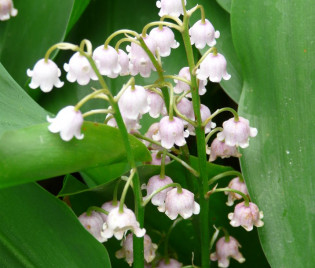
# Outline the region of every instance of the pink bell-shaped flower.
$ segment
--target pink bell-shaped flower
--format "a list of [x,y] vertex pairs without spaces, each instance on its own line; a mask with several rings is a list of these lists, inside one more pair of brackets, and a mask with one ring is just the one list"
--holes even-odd
[[90,79],[94,80],[98,80],[98,79],[90,64],[87,59],[78,52],[76,52],[70,59],[69,64],[65,63],[64,65],[64,69],[67,73],[66,77],[69,82],[73,82],[77,81],[79,85],[86,85],[89,83]]
[[14,17],[18,14],[18,10],[14,8],[13,1],[11,0],[0,0],[0,21],[4,21],[10,19],[11,16]]
[[30,88],[35,89],[39,87],[44,92],[50,92],[54,86],[58,88],[62,87],[64,84],[64,82],[61,82],[59,78],[61,74],[61,72],[57,65],[51,60],[49,58],[47,62],[45,62],[45,59],[40,59],[42,60],[37,61],[33,69],[33,70],[28,69],[27,71],[27,75],[32,78],[30,83],[29,86]]
[[74,136],[79,140],[83,139],[84,135],[84,134],[81,133],[81,127],[83,123],[83,117],[80,111],[75,110],[75,106],[66,106],[66,107],[60,110],[57,114],[55,118],[51,118],[47,115],[47,120],[50,124],[48,127],[49,131],[53,133],[57,133],[60,132],[60,136],[62,140],[66,141],[70,141]]
[[229,146],[240,146],[241,148],[245,148],[249,146],[249,137],[255,137],[258,133],[256,128],[253,128],[249,126],[249,121],[243,117],[239,117],[239,121],[235,121],[234,117],[228,120],[223,123],[223,131],[217,134],[217,138],[219,141],[223,141]]
[[[192,101],[190,101],[186,98],[184,97],[178,102],[176,106],[179,112],[185,116],[189,119],[194,121],[195,119],[194,111],[193,109],[193,105]],[[184,125],[188,125],[188,122],[184,120],[182,120]]]
[[190,136],[188,132],[184,131],[184,125],[181,119],[177,118],[178,117],[173,117],[173,120],[170,120],[169,116],[164,116],[161,120],[159,124],[159,132],[155,135],[153,135],[153,139],[157,141],[161,139],[161,144],[163,147],[167,149],[171,149],[174,145],[175,144],[178,146],[182,146],[187,143],[186,142],[185,137],[186,137]]
[[[204,121],[211,116],[211,114],[210,109],[206,106],[202,104],[200,106],[200,110],[201,120]],[[213,122],[209,121],[205,127],[205,134],[209,133],[211,130],[211,129],[216,127],[216,124]],[[195,130],[193,126],[189,124],[188,128],[190,135],[195,135]]]
[[[174,88],[174,92],[178,94],[180,94],[183,92],[189,91],[190,89],[190,85],[182,81],[178,80],[174,80],[176,84]],[[183,67],[180,71],[178,75],[180,77],[185,79],[189,81],[191,81],[191,77],[189,69],[189,67]],[[207,82],[206,78],[205,80],[199,80],[199,86],[198,91],[199,89],[199,95],[203,95],[206,93],[206,89],[205,87],[207,83]],[[191,93],[190,93],[185,96],[190,97],[191,97]]]
[[159,27],[153,28],[150,32],[150,36],[155,43],[161,57],[165,57],[169,56],[171,52],[171,48],[176,49],[179,45],[179,43],[175,40],[175,36],[173,32],[170,28],[166,27],[163,26],[161,30]]
[[143,237],[145,233],[145,229],[141,229],[140,226],[139,222],[137,222],[136,217],[133,211],[127,208],[124,208],[122,213],[119,211],[119,207],[112,209],[109,213],[107,217],[107,219],[103,226],[103,230],[101,234],[105,239],[109,239],[114,235],[116,239],[121,240],[126,232],[130,230],[138,237]]
[[[166,114],[166,109],[164,100],[160,95],[155,92],[151,91],[147,91],[148,99],[148,103],[150,108],[149,113],[152,118],[157,118],[161,115],[159,114]],[[156,90],[160,91],[162,90],[158,89]]]
[[[154,165],[158,165],[160,166],[162,162],[162,157],[161,153],[158,157],[158,151],[154,151],[151,153],[152,161],[148,164]],[[165,160],[165,164],[168,164],[170,161],[170,157],[166,155]]]
[[[237,178],[232,179],[229,184],[228,187],[229,188],[240,191],[246,195],[249,195],[248,192],[246,185],[244,181],[240,181],[239,177],[235,177]],[[226,203],[228,206],[232,206],[233,205],[235,200],[239,200],[242,199],[242,196],[236,193],[232,192],[225,192],[226,195],[228,195],[228,202]]]
[[93,55],[93,59],[97,62],[98,60],[99,66],[99,70],[101,74],[107,76],[111,78],[116,78],[121,71],[121,67],[119,63],[117,51],[112,47],[108,45],[106,49],[103,44],[94,50]]
[[104,222],[102,217],[100,213],[93,211],[89,217],[86,213],[81,214],[78,218],[81,223],[98,241],[102,243],[106,241],[106,239],[105,238],[101,236],[101,233]]
[[[127,129],[128,132],[131,133],[136,131],[141,128],[141,125],[139,124],[140,116],[136,119],[131,119],[123,117],[123,120]],[[113,127],[117,128],[117,123],[115,119],[116,118],[111,118],[107,121],[107,125]],[[105,117],[107,118],[111,115],[109,115]]]
[[[183,14],[183,9],[181,0],[161,0],[156,2],[156,6],[159,8],[160,8],[159,16],[162,17],[165,15],[169,15],[171,16],[178,17]],[[186,0],[185,1],[185,6],[186,4]]]
[[160,260],[160,261],[156,267],[157,268],[181,268],[183,266],[182,263],[181,263],[174,259],[170,258],[171,259],[164,259]]
[[[155,141],[160,141],[159,134],[158,135],[159,129],[159,122],[156,122],[151,125],[145,134],[145,138],[146,137],[152,140],[153,138]],[[155,144],[150,143],[149,141],[143,140],[143,143],[148,147],[150,147],[150,149],[157,150],[163,150],[163,147],[160,146]],[[154,137],[156,138],[154,139],[153,137]]]
[[122,95],[119,100],[118,103],[122,116],[127,119],[134,120],[138,120],[138,119],[141,115],[146,113],[148,112],[150,108],[148,102],[148,96],[146,90],[141,86],[137,86],[137,85],[133,87],[129,86]]
[[[131,266],[132,266],[134,260],[133,255],[133,236],[132,234],[128,234],[125,240],[121,243],[122,248],[115,253],[115,255],[118,259],[125,258],[127,263]],[[157,249],[157,245],[153,243],[152,242],[151,238],[146,234],[144,236],[144,258],[147,263],[148,263],[152,262],[156,255],[155,253]]]
[[260,220],[263,218],[263,212],[258,210],[259,209],[255,203],[249,202],[249,206],[245,206],[245,202],[241,202],[243,203],[240,203],[235,206],[234,213],[230,213],[229,212],[228,217],[231,221],[230,220],[230,224],[234,227],[242,226],[246,231],[250,231],[253,229],[253,225],[257,227],[261,227],[265,224]]
[[122,76],[128,75],[130,74],[129,67],[130,61],[129,63],[129,58],[126,52],[120,49],[118,51],[118,61],[121,68],[120,73],[118,73]]
[[245,262],[245,258],[243,256],[239,251],[239,249],[241,246],[235,238],[231,236],[229,236],[229,240],[227,242],[224,236],[217,241],[216,246],[216,252],[215,252],[210,255],[210,259],[213,261],[218,261],[218,267],[229,267],[231,257],[238,261],[240,263],[241,263]]
[[206,44],[211,47],[215,45],[216,43],[216,38],[219,38],[220,34],[220,32],[215,30],[213,26],[210,22],[209,20],[205,19],[204,23],[200,20],[195,23],[189,30],[190,37],[191,41],[191,44],[195,44],[196,48],[201,49],[203,49],[206,45]]
[[[127,46],[127,50],[129,53],[128,55],[130,60],[130,64],[129,66],[131,75],[134,76],[140,73],[141,77],[149,77],[151,73],[151,70],[155,70],[155,68],[151,60],[148,55],[142,47],[137,44],[133,42],[132,42],[130,46]],[[142,38],[149,49],[153,54],[154,56],[156,47],[155,42],[151,39],[149,35],[148,34],[147,36]]]
[[194,201],[194,194],[186,189],[182,189],[182,193],[179,193],[177,188],[174,188],[166,193],[165,204],[159,207],[159,211],[162,212],[166,211],[165,212],[165,213],[171,220],[175,220],[178,216],[179,215],[186,219],[190,217],[194,214],[199,214],[200,212],[200,207],[198,203]]
[[201,63],[199,68],[196,70],[197,78],[201,80],[206,80],[208,77],[210,81],[215,82],[221,82],[222,78],[225,80],[229,80],[231,76],[231,75],[227,73],[226,68],[227,63],[225,58],[222,54],[218,53],[217,54],[209,53],[206,57]]
[[211,146],[209,152],[206,153],[210,154],[210,157],[209,161],[214,161],[218,158],[216,157],[221,157],[222,159],[231,157],[240,157],[241,155],[238,151],[236,146],[228,146],[225,142],[221,141],[216,138],[212,141]]
[[[147,197],[144,198],[144,199],[151,195],[152,193],[160,188],[165,186],[171,183],[173,183],[172,179],[170,177],[166,176],[163,178],[160,177],[160,175],[155,175],[150,178],[146,186],[147,193]],[[173,188],[171,187],[165,189],[153,196],[153,197],[151,200],[152,204],[159,207],[162,206],[163,208],[165,200],[167,192],[171,190]],[[162,208],[163,212],[165,211]]]

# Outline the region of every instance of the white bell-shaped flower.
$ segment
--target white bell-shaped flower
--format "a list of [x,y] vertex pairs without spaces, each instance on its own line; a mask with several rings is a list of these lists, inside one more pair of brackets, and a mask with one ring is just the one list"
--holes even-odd
[[[128,234],[125,240],[121,243],[122,248],[115,253],[115,256],[119,259],[121,258],[125,258],[127,263],[131,266],[132,266],[134,260],[133,255],[133,236],[132,234]],[[144,236],[144,258],[147,263],[148,263],[152,262],[156,255],[155,253],[156,251],[158,246],[152,242],[151,238],[146,234]]]
[[[180,113],[185,116],[189,119],[194,121],[195,119],[194,111],[193,109],[193,105],[192,101],[190,101],[186,98],[185,97],[181,99],[176,105],[177,108]],[[184,120],[182,120],[185,126],[188,125],[188,122]],[[190,130],[189,133],[190,135]]]
[[59,78],[61,74],[61,72],[57,65],[51,60],[49,58],[47,62],[46,63],[45,59],[40,59],[42,60],[37,61],[33,69],[33,70],[28,69],[27,71],[27,75],[32,78],[30,83],[29,86],[30,88],[35,89],[39,87],[44,92],[50,92],[54,86],[58,88],[62,87],[64,84],[64,82],[61,82]]
[[121,240],[126,232],[130,230],[138,237],[142,237],[144,236],[146,231],[145,228],[141,229],[140,226],[139,222],[137,222],[136,217],[133,211],[127,208],[123,208],[123,212],[120,212],[118,207],[113,209],[112,209],[109,213],[106,221],[103,226],[103,230],[101,234],[105,239],[109,239],[114,235],[116,239]]
[[[149,106],[150,108],[149,113],[152,118],[157,118],[161,115],[159,114],[166,114],[166,109],[164,100],[158,93],[151,91],[147,91],[148,101]],[[157,90],[161,92],[161,90],[157,88]]]
[[249,121],[243,117],[239,117],[239,121],[235,121],[234,117],[223,123],[223,131],[217,134],[217,138],[219,141],[223,141],[229,146],[240,146],[241,148],[245,148],[249,146],[249,137],[254,137],[256,136],[258,132],[256,128],[253,128],[249,126]]
[[83,139],[84,135],[84,134],[81,133],[81,127],[83,123],[83,117],[80,111],[79,110],[75,110],[75,106],[66,106],[66,107],[60,110],[57,114],[55,118],[51,118],[47,115],[47,120],[50,124],[48,127],[49,131],[53,133],[57,133],[60,132],[60,137],[65,141],[70,141],[74,136],[79,140]]
[[119,63],[119,57],[117,52],[114,48],[110,46],[104,47],[104,45],[101,45],[94,50],[93,54],[93,58],[94,60],[99,62],[99,70],[101,74],[107,76],[111,78],[116,78],[121,71],[121,67]]
[[245,262],[245,258],[243,256],[239,251],[239,249],[241,246],[237,240],[233,237],[229,235],[229,239],[227,242],[224,236],[217,241],[216,246],[216,252],[215,252],[210,255],[210,259],[213,261],[218,261],[218,267],[229,267],[231,257],[238,261],[240,263],[241,263]]
[[[128,54],[130,61],[129,69],[131,75],[134,76],[140,73],[141,77],[149,77],[151,73],[151,70],[155,70],[155,68],[151,60],[148,55],[142,47],[137,44],[133,42],[132,42],[130,46],[127,46],[127,51],[130,53]],[[154,56],[156,47],[155,42],[151,39],[149,35],[148,34],[147,36],[142,38],[149,49],[153,54]]]
[[[200,107],[200,113],[202,122],[204,121],[211,116],[211,113],[209,108],[205,105],[201,104]],[[216,127],[216,124],[214,122],[210,121],[209,121],[205,127],[205,134],[209,133],[211,130],[212,129]],[[188,128],[190,135],[195,135],[195,130],[193,126],[189,124]]]
[[121,68],[120,73],[118,73],[122,76],[125,76],[130,74],[129,68],[130,62],[129,63],[129,58],[126,52],[120,49],[118,51],[118,61]]
[[234,227],[242,226],[246,231],[251,231],[253,228],[253,226],[260,227],[264,226],[264,222],[260,220],[263,218],[263,212],[258,210],[259,209],[255,203],[249,202],[249,206],[245,206],[245,201],[240,203],[235,206],[234,213],[230,213],[229,212],[228,217],[231,221],[230,220],[230,224]]
[[165,211],[165,213],[171,220],[175,220],[178,216],[179,215],[186,219],[190,217],[194,214],[199,214],[200,212],[200,207],[198,203],[194,201],[194,194],[186,189],[182,189],[182,192],[179,193],[177,188],[173,188],[173,189],[167,192],[164,205],[160,206],[159,209],[160,213]]
[[201,49],[203,49],[206,45],[206,44],[211,47],[215,45],[216,43],[216,38],[219,38],[220,34],[220,32],[215,30],[213,26],[210,22],[209,20],[205,19],[205,21],[203,24],[202,20],[197,21],[189,30],[190,37],[191,41],[191,44],[195,44],[196,48]]
[[90,64],[87,59],[78,52],[77,52],[70,58],[69,63],[64,63],[64,69],[67,73],[66,77],[69,82],[73,82],[77,81],[79,85],[86,85],[89,83],[90,79],[94,80],[98,79]]
[[153,135],[153,139],[157,141],[161,140],[161,144],[164,148],[169,149],[171,149],[174,145],[175,144],[178,146],[182,146],[187,143],[186,142],[185,137],[189,137],[189,133],[186,131],[184,131],[184,125],[181,119],[174,117],[171,121],[169,117],[170,116],[166,116],[161,119],[161,120],[159,124],[159,130],[157,134]]
[[209,161],[214,161],[218,158],[217,157],[223,158],[222,159],[231,157],[240,157],[241,155],[238,151],[236,146],[228,146],[225,142],[221,141],[220,141],[216,138],[212,141],[210,149],[207,153],[210,154],[210,158]]
[[[176,84],[174,88],[174,92],[178,94],[180,94],[183,92],[189,91],[191,86],[183,81],[178,80],[174,80]],[[191,77],[189,67],[183,67],[180,71],[178,75],[178,76],[187,80],[190,82],[191,81]],[[206,89],[205,87],[207,83],[207,82],[206,78],[205,80],[199,80],[199,84],[198,89],[199,95],[203,95],[206,93]],[[191,97],[191,93],[190,93],[185,96],[190,97]]]
[[[162,17],[165,15],[169,15],[171,16],[178,17],[183,14],[183,9],[181,0],[161,0],[156,2],[156,6],[159,8],[160,8],[159,16]],[[185,6],[186,4],[186,0],[185,1]]]
[[122,95],[119,100],[118,103],[120,110],[121,113],[124,118],[134,120],[138,120],[139,116],[148,112],[149,112],[150,108],[148,102],[148,96],[146,91],[144,87],[135,85],[136,86],[129,86]]
[[106,241],[106,239],[105,238],[101,236],[102,226],[103,228],[104,221],[100,213],[93,211],[89,217],[86,213],[81,214],[78,218],[81,223],[98,241],[102,243]]
[[[114,206],[113,201],[107,201],[109,202],[105,202],[101,207],[103,209],[108,212],[109,212],[115,208],[119,207],[120,203],[118,200],[117,202]],[[107,215],[103,213],[101,213],[102,219],[103,217],[104,223],[107,219]],[[124,203],[124,208],[127,208],[125,204]]]
[[[228,185],[228,189],[229,188],[240,191],[246,195],[249,195],[247,188],[247,187],[244,181],[240,181],[239,177],[235,177],[237,178],[232,179]],[[228,195],[228,202],[226,203],[228,206],[232,206],[233,205],[235,200],[239,200],[243,198],[242,196],[236,193],[232,192],[228,191],[230,192],[225,192],[226,195]]]
[[[163,178],[160,177],[160,175],[155,175],[150,178],[146,186],[147,193],[147,197],[144,197],[144,200],[145,199],[152,194],[152,193],[160,188],[165,186],[171,183],[173,183],[173,181],[170,177],[166,176]],[[164,204],[167,192],[171,190],[173,188],[171,187],[165,189],[153,196],[153,197],[151,200],[152,204],[159,207],[160,206],[164,206]]]
[[[160,141],[159,134],[158,135],[159,129],[159,122],[156,122],[151,125],[145,134],[145,137],[152,139],[156,141]],[[163,150],[163,147],[160,146],[155,144],[151,143],[148,141],[143,140],[143,142],[149,149],[158,150]],[[153,137],[154,135],[155,139]]]
[[206,80],[208,77],[211,82],[221,82],[222,78],[225,80],[229,80],[231,77],[231,75],[227,73],[226,67],[227,63],[225,58],[222,54],[218,53],[217,54],[211,53],[209,53],[206,57],[201,63],[199,68],[196,70],[197,78],[201,80]]
[[4,21],[10,19],[11,16],[14,17],[18,14],[18,10],[14,8],[13,1],[11,0],[0,0],[0,21]]
[[155,43],[161,57],[165,57],[169,56],[171,52],[171,48],[176,49],[179,45],[179,43],[175,40],[175,36],[173,32],[170,28],[162,26],[162,30],[160,27],[153,28],[150,32],[150,36]]
[[[140,116],[136,119],[131,119],[123,117],[123,120],[127,129],[128,132],[130,133],[136,131],[141,128],[141,125],[139,124]],[[107,122],[107,125],[113,127],[117,128],[118,127],[115,118],[111,117]],[[112,115],[107,115],[106,118],[110,117]]]

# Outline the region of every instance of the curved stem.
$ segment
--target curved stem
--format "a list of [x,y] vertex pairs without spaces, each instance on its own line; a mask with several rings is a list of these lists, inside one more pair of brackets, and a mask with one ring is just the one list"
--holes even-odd
[[199,60],[195,66],[193,70],[193,73],[196,74],[196,71],[197,69],[203,61],[207,56],[208,54],[213,52],[216,56],[217,50],[215,47],[211,47],[211,48],[207,50]]
[[136,43],[134,44],[140,45],[140,43],[135,39],[128,37],[124,38],[123,38],[118,41],[115,46],[115,50],[118,51],[121,44],[125,42]]
[[161,161],[161,165],[160,178],[165,178],[165,162],[166,154],[166,150],[163,150],[162,158]]
[[116,31],[109,36],[106,40],[104,44],[104,48],[107,49],[108,45],[112,39],[118,35],[123,34],[130,34],[136,37],[137,38],[139,38],[139,34],[137,32],[130,30],[127,29],[124,29]]
[[84,118],[88,116],[89,116],[97,114],[104,114],[113,113],[113,110],[111,109],[93,109],[95,110],[91,110],[87,112],[82,115],[83,117]]
[[177,25],[173,23],[162,21],[157,21],[155,22],[151,22],[146,25],[145,26],[142,31],[142,36],[145,37],[147,33],[147,31],[150,27],[155,26],[166,26],[170,28],[173,28],[179,31],[180,33],[182,30],[182,28]]
[[130,176],[129,176],[127,181],[125,185],[120,199],[119,210],[120,213],[123,213],[123,210],[125,198],[129,187],[132,180],[135,174],[136,170],[134,169],[132,169],[130,173]]
[[239,117],[237,113],[234,109],[229,107],[224,107],[226,108],[222,108],[217,110],[209,117],[204,121],[202,125],[205,126],[216,116],[221,113],[227,111],[231,112],[234,116],[234,118],[235,122],[239,121]]
[[245,206],[249,207],[249,199],[247,195],[240,191],[234,189],[228,188],[219,188],[209,191],[206,195],[208,199],[210,195],[214,193],[221,192],[232,192],[238,194],[242,196],[245,202]]
[[116,102],[118,102],[120,98],[129,86],[130,86],[134,87],[135,85],[135,81],[134,77],[131,77],[126,84],[124,84],[122,88],[119,92],[115,97],[116,98],[114,98]]
[[164,21],[166,19],[170,19],[174,21],[180,26],[182,26],[183,23],[182,22],[179,18],[172,16],[168,15],[165,15],[159,20]]
[[88,101],[94,98],[98,95],[107,92],[105,89],[99,89],[101,90],[97,90],[89,94],[79,101],[75,106],[75,110],[77,111]]
[[86,214],[87,216],[91,216],[92,212],[94,211],[105,214],[106,216],[107,214],[108,216],[109,212],[99,207],[95,206],[92,206],[88,208]]
[[230,171],[224,172],[215,176],[210,179],[209,178],[208,185],[210,185],[214,183],[220,179],[228,176],[234,176],[234,175],[238,177],[239,177],[240,181],[243,182],[244,180],[243,176],[240,172],[233,170],[234,171]]
[[211,132],[208,133],[205,139],[205,143],[207,144],[208,143],[210,138],[217,132],[223,131],[223,128],[219,127],[216,127],[218,128],[214,128]]
[[175,103],[173,106],[174,111],[176,112],[177,116],[181,118],[190,124],[195,127],[196,126],[196,122],[190,119],[184,115],[179,112]]
[[187,10],[187,15],[188,13],[190,17],[197,9],[200,9],[201,15],[201,20],[204,25],[205,21],[205,11],[203,6],[201,5],[197,5],[194,7],[188,11]]
[[168,78],[181,81],[189,85],[190,87],[191,83],[189,80],[188,80],[182,77],[174,75],[164,75],[164,78]]
[[61,42],[63,43],[58,43],[50,47],[45,54],[44,59],[44,60],[47,64],[50,55],[55,49],[66,50],[78,51],[79,50],[79,46],[69,43]]

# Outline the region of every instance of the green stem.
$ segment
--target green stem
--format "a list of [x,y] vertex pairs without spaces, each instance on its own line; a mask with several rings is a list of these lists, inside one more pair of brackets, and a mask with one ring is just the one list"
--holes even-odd
[[161,178],[165,178],[165,162],[166,154],[166,150],[163,150],[162,158],[161,163],[160,179]]
[[202,5],[196,5],[196,6],[188,11],[187,10],[187,14],[190,16],[198,9],[200,9],[201,15],[201,20],[204,25],[205,21],[205,11]]
[[120,213],[123,213],[124,204],[127,192],[133,178],[135,174],[135,170],[133,168],[130,173],[130,176],[129,176],[127,181],[125,185],[120,199],[119,210]]
[[[207,160],[206,152],[205,135],[204,128],[202,125],[202,121],[200,111],[200,99],[198,89],[198,85],[196,77],[193,72],[195,65],[193,51],[188,30],[189,28],[189,17],[184,9],[184,23],[183,21],[184,29],[182,35],[186,52],[189,67],[191,76],[191,85],[193,105],[195,115],[197,123],[195,130],[197,142],[197,149],[199,166],[200,178],[198,181],[199,189],[200,201],[199,199],[200,207],[200,216],[201,258],[201,263],[203,268],[209,268],[210,264],[209,253],[210,255],[209,244],[209,228],[208,230],[209,222],[209,203],[205,196],[208,190]],[[183,8],[184,8],[184,1],[182,0]]]
[[91,216],[92,212],[94,211],[102,213],[106,215],[110,214],[109,213],[109,212],[99,207],[93,206],[92,206],[88,208],[86,214],[87,216]]
[[118,180],[118,182],[116,184],[114,188],[113,195],[112,205],[115,206],[118,204],[118,198],[117,200],[118,195],[118,191],[119,185],[121,181],[122,180]]
[[206,197],[209,198],[209,196],[213,194],[213,193],[222,192],[232,192],[238,194],[242,196],[245,202],[245,206],[248,207],[249,205],[249,199],[247,195],[240,191],[234,189],[228,188],[218,188],[213,190],[212,190],[206,193]]
[[118,35],[123,34],[130,34],[136,37],[137,39],[139,36],[140,35],[136,32],[131,30],[125,29],[120,30],[116,31],[109,36],[106,40],[104,44],[104,48],[107,49],[108,45],[112,39]]
[[109,92],[105,90],[107,89],[101,89],[96,91],[95,91],[89,94],[79,101],[75,106],[75,110],[77,111],[88,101],[94,98],[98,95],[103,93],[107,93]]
[[218,180],[225,177],[230,176],[234,176],[234,175],[238,177],[239,177],[240,181],[243,182],[244,180],[243,176],[240,172],[233,170],[234,171],[230,171],[224,172],[215,176],[210,179],[209,178],[208,185],[212,185],[214,183]]
[[186,115],[181,114],[177,108],[176,103],[176,101],[173,106],[174,111],[175,111],[177,116],[181,118],[190,124],[195,127],[196,125],[196,123],[190,119],[185,116]]
[[207,56],[208,54],[212,52],[216,53],[217,51],[218,50],[214,47],[212,47],[206,51],[199,60],[195,66],[193,70],[194,75],[195,74],[197,69],[203,61]]
[[150,27],[155,26],[165,26],[176,29],[180,32],[181,32],[182,28],[177,25],[173,23],[161,21],[157,21],[155,22],[151,22],[146,25],[143,29],[142,32],[142,36],[146,37],[147,31]]
[[93,109],[95,110],[91,110],[87,112],[82,115],[83,117],[84,118],[91,115],[100,114],[106,114],[111,113],[114,111],[111,109]]
[[223,128],[219,127],[216,128],[214,128],[210,133],[209,132],[205,139],[205,143],[207,144],[209,140],[216,132],[223,131]]
[[227,111],[231,112],[234,116],[235,123],[239,121],[239,117],[237,112],[232,108],[228,107],[224,107],[226,108],[222,108],[217,110],[209,117],[204,121],[202,125],[205,126],[216,116],[221,113]]
[[79,46],[71,44],[72,43],[57,43],[49,48],[45,54],[44,59],[44,60],[47,64],[50,55],[55,49],[66,50],[78,51],[79,50]]

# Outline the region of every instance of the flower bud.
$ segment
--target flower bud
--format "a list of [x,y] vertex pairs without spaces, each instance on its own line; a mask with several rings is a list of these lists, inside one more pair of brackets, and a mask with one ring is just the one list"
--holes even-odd
[[227,218],[231,219],[230,224],[234,227],[242,226],[246,231],[251,231],[253,228],[253,224],[257,227],[261,227],[265,224],[260,220],[263,218],[263,212],[258,210],[259,209],[255,203],[249,202],[249,206],[245,206],[245,202],[241,202],[243,203],[240,203],[235,206],[234,213],[229,213]]
[[244,263],[245,259],[241,253],[240,253],[238,248],[241,247],[241,246],[235,238],[231,236],[229,236],[229,241],[226,241],[224,236],[217,241],[216,246],[216,252],[210,255],[210,259],[213,261],[218,261],[218,267],[229,267],[231,257],[238,261],[240,263]]
[[81,133],[81,127],[83,123],[83,117],[80,111],[76,111],[74,106],[66,106],[65,108],[61,109],[58,113],[55,118],[51,118],[47,115],[47,120],[50,124],[48,127],[49,131],[53,133],[57,133],[60,132],[60,137],[65,141],[70,141],[74,136],[79,140],[83,139],[84,135],[84,134]]

